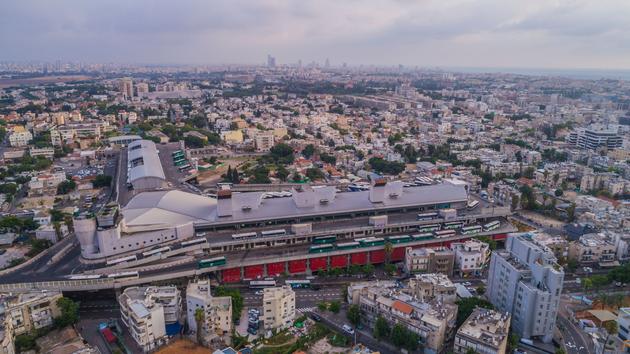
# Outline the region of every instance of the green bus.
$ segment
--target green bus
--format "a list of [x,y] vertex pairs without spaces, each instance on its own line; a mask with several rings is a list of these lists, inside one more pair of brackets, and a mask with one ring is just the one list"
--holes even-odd
[[388,242],[395,244],[411,242],[412,241],[412,237],[408,235],[400,235],[398,236],[393,236],[387,237]]
[[429,232],[425,233],[416,234],[412,236],[414,241],[418,241],[429,240],[433,239],[434,237],[433,233]]
[[385,244],[385,240],[382,238],[370,237],[358,240],[362,247],[363,247],[383,246]]
[[176,162],[175,161],[175,166],[179,167],[184,165],[188,163],[187,160],[184,159]]
[[330,252],[334,250],[334,245],[328,244],[322,244],[324,245],[319,245],[311,246],[309,249],[309,253],[321,253]]
[[182,150],[177,150],[173,152],[172,151],[172,156],[181,155],[185,154],[184,153]]
[[219,257],[217,257],[208,259],[200,260],[198,263],[198,267],[199,269],[217,266],[221,266],[226,264],[227,262],[226,258],[223,256]]
[[355,249],[360,247],[360,243],[358,242],[347,242],[345,243],[339,243],[336,245],[337,250],[342,250]]
[[336,242],[336,236],[316,236],[318,237],[314,237],[312,243],[315,244],[330,244]]

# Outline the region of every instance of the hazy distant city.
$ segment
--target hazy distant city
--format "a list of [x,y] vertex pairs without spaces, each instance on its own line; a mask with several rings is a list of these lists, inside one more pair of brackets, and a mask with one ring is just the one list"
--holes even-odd
[[357,354],[383,353],[472,354],[597,354],[630,353],[630,69],[629,4],[614,1],[541,3],[482,1],[474,5],[458,1],[410,3],[261,1],[164,4],[60,1],[57,5],[29,0],[0,6],[0,354],[28,353]]

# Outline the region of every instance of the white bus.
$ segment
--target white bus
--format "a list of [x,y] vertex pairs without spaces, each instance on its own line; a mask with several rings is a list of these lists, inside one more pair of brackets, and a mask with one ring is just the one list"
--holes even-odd
[[250,281],[249,284],[249,288],[252,289],[261,289],[269,287],[275,287],[276,285],[276,281],[274,280],[256,280],[254,281]]
[[274,230],[262,231],[261,234],[262,237],[281,236],[287,235],[286,234],[286,230],[284,229],[276,229],[278,230]]
[[163,247],[156,249],[144,252],[142,254],[143,257],[149,257],[153,255],[165,252],[171,251],[171,248],[167,246],[168,247]]
[[71,280],[85,280],[98,279],[102,277],[102,275],[98,274],[95,274],[91,275],[72,275],[68,276],[68,279]]
[[131,255],[133,256],[124,257],[111,260],[107,261],[106,264],[108,266],[119,264],[125,262],[129,262],[138,260],[136,255]]
[[435,231],[434,234],[436,238],[444,238],[454,236],[456,235],[456,231],[452,229],[449,230]]
[[139,279],[139,273],[136,271],[130,271],[128,272],[124,272],[109,274],[107,277],[111,279],[131,278],[137,279],[138,277]]
[[459,229],[464,226],[464,223],[462,222],[447,222],[445,223],[443,228],[446,230],[451,229]]
[[480,225],[474,225],[470,226],[462,227],[461,232],[461,234],[466,235],[476,234],[482,231],[482,226]]
[[499,228],[501,224],[500,221],[496,220],[498,221],[493,221],[484,225],[483,228],[484,231],[491,231]]
[[249,239],[258,237],[256,232],[249,232],[247,233],[233,234],[232,237],[233,240]]
[[423,213],[417,214],[417,220],[420,221],[428,220],[432,220],[437,218],[439,214],[436,212],[430,212],[426,213]]
[[206,243],[207,243],[207,240],[204,238],[198,238],[200,239],[195,239],[188,241],[181,242],[180,245],[182,247],[186,247],[197,244]]
[[419,225],[417,230],[421,233],[429,232],[438,231],[441,229],[441,225],[439,224],[428,224],[426,225]]
[[479,201],[477,200],[471,200],[473,201],[469,201],[467,205],[467,209],[471,210],[475,208],[479,205]]

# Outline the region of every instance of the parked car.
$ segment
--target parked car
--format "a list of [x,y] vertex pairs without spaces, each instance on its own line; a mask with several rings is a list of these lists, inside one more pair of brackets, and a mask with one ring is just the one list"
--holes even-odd
[[319,315],[315,313],[311,313],[311,317],[314,321],[319,322],[323,319],[319,316]]
[[350,326],[346,324],[345,323],[342,327],[342,328],[346,333],[350,334],[354,334],[354,329]]

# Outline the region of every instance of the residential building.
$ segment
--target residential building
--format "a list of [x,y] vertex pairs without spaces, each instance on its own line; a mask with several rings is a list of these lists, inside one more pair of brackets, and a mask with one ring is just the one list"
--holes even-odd
[[202,326],[204,337],[221,336],[232,332],[232,306],[231,297],[227,296],[223,297],[213,297],[211,294],[211,288],[208,280],[200,281],[194,282],[190,282],[187,287],[186,291],[187,313],[187,322],[191,331],[197,332],[197,322],[195,319],[195,313],[198,308],[204,311],[204,320]]
[[174,286],[163,286],[159,287],[151,286],[149,287],[130,287],[125,289],[118,299],[120,307],[122,321],[127,327],[132,337],[145,352],[151,351],[164,344],[167,338],[167,325],[176,325],[174,327],[178,327],[179,318],[181,310],[181,299],[178,289]]
[[400,289],[396,282],[390,281],[372,281],[374,282],[353,283],[348,288],[348,299],[350,303],[358,305],[364,315],[362,319],[367,327],[374,328],[377,318],[382,317],[391,325],[400,324],[419,336],[424,348],[424,353],[439,353],[445,349],[445,343],[453,336],[454,332],[457,314],[457,305],[450,303],[445,303],[438,300],[433,300],[429,302],[421,302],[413,296],[408,294],[408,289]]
[[443,273],[449,275],[453,273],[455,255],[454,252],[445,247],[425,248],[415,248],[407,247],[405,252],[404,269],[406,273],[421,273],[425,272],[430,273]]
[[123,99],[130,99],[134,96],[133,83],[132,79],[130,78],[124,78],[119,81],[119,91],[122,95]]
[[609,238],[605,233],[592,233],[583,235],[576,241],[569,244],[569,258],[577,260],[581,264],[597,264],[600,266],[610,266],[615,264],[616,259],[617,247],[613,239]]
[[480,275],[489,259],[490,253],[490,249],[488,244],[476,239],[471,239],[464,242],[456,242],[451,244],[451,248],[454,252],[456,268],[461,275],[467,274],[476,275]]
[[32,177],[29,183],[29,195],[40,195],[48,193],[56,194],[56,192],[58,185],[67,179],[64,172],[58,172],[56,173],[48,174],[44,174]]
[[552,252],[537,245],[532,240],[532,235],[528,233],[509,234],[506,243],[505,250],[494,251],[491,257],[486,294],[497,310],[503,312],[508,312],[512,314],[512,327],[517,335],[527,339],[538,338],[547,343],[552,340],[563,283],[564,275],[563,269],[558,265],[555,257]]
[[61,292],[51,291],[43,291],[41,292],[35,292],[23,293],[14,298],[8,300],[5,305],[5,315],[10,316],[11,320],[11,325],[14,335],[20,335],[51,326],[56,318],[62,314],[56,302],[63,297]]
[[623,143],[623,138],[619,135],[617,130],[613,128],[600,126],[593,126],[586,128],[579,128],[567,135],[566,141],[570,144],[578,148],[582,149],[595,150],[601,147],[605,148],[609,150],[622,147]]
[[447,275],[439,273],[428,273],[426,274],[417,274],[413,277],[409,279],[408,290],[411,295],[418,301],[423,302],[429,302],[433,300],[437,300],[448,303],[454,303],[456,300],[456,287]]
[[[0,315],[0,354],[15,354],[14,331],[10,315],[4,313]],[[2,310],[5,311],[4,307]]]
[[290,286],[285,285],[281,287],[265,288],[263,295],[263,314],[264,328],[268,330],[275,329],[281,329],[288,328],[292,323],[295,317],[295,293]]
[[454,353],[459,354],[466,354],[472,349],[475,353],[492,354],[505,354],[507,351],[507,344],[509,335],[510,321],[511,317],[509,313],[501,313],[493,310],[477,307],[460,327],[457,332],[454,343]]
[[272,131],[257,131],[254,136],[254,142],[256,150],[260,152],[265,152],[270,150],[274,145],[274,135]]
[[12,128],[12,132],[9,136],[9,142],[12,147],[22,147],[27,145],[34,138],[31,132],[27,130],[22,126],[16,126]]
[[619,312],[617,317],[618,329],[617,335],[621,340],[626,341],[630,340],[630,307],[622,307],[624,308],[619,308]]

